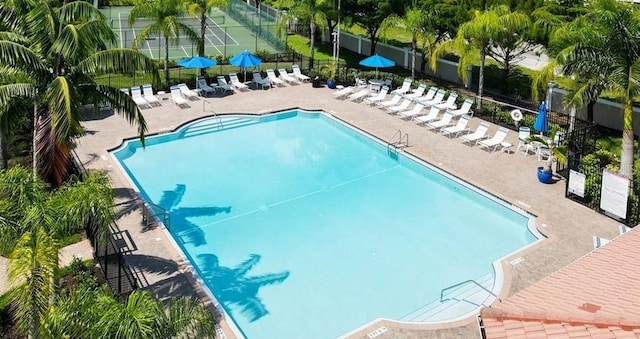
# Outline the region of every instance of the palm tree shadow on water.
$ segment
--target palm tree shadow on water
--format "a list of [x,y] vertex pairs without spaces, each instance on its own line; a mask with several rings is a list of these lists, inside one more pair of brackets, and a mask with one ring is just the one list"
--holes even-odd
[[196,246],[200,246],[206,244],[204,233],[200,227],[187,219],[194,217],[213,216],[217,214],[223,213],[227,214],[231,212],[231,206],[221,207],[217,206],[203,207],[177,207],[182,199],[186,191],[186,185],[182,184],[176,184],[175,190],[168,190],[164,191],[158,203],[162,207],[168,211],[170,215],[170,227],[171,233],[175,235],[177,240],[183,243],[190,243]]
[[216,286],[216,298],[224,305],[232,304],[240,306],[243,313],[249,318],[250,322],[254,322],[269,313],[266,307],[258,296],[259,289],[264,286],[282,283],[289,277],[289,271],[285,271],[278,273],[270,273],[257,276],[247,276],[247,274],[260,260],[262,256],[255,254],[250,255],[249,258],[234,268],[225,267],[219,265],[219,261],[217,256],[213,254],[200,254],[198,257],[199,267],[204,278]]

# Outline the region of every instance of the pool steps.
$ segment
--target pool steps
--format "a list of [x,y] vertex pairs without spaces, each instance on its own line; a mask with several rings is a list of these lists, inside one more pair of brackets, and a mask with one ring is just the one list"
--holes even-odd
[[184,138],[193,137],[214,132],[216,132],[256,124],[260,122],[260,120],[253,117],[215,117],[217,118],[208,119],[202,122],[192,126],[182,132],[181,137]]
[[[486,291],[477,285],[470,283],[448,290],[445,296],[446,301],[442,302],[438,299],[430,302],[420,307],[401,318],[400,321],[413,322],[439,322],[448,320],[457,315],[468,313],[480,307],[491,295]],[[494,283],[494,274],[492,272],[474,280],[488,290],[492,290]]]

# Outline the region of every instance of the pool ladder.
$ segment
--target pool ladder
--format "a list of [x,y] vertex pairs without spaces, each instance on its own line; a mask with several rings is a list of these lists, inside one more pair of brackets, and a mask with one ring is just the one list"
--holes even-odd
[[399,129],[389,140],[387,143],[388,154],[391,156],[397,157],[398,152],[403,150],[404,148],[409,146],[409,138],[408,133],[404,133]]
[[[213,109],[213,105],[210,101],[206,100],[203,100],[203,112],[208,112],[210,116],[212,116],[216,121],[216,127],[221,128],[223,125],[222,121],[222,117],[217,114]],[[209,105],[209,110],[207,110],[207,105]]]
[[145,202],[142,211],[142,222],[146,230],[154,226],[155,223],[159,221],[168,229],[170,229],[170,215],[167,210],[160,206],[149,202]]

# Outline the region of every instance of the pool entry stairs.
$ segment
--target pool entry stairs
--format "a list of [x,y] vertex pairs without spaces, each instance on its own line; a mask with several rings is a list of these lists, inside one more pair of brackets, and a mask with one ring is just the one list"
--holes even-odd
[[491,273],[475,279],[460,282],[442,290],[441,298],[430,302],[418,308],[399,319],[400,321],[415,322],[438,322],[450,320],[462,314],[470,313],[482,306],[489,306],[486,302],[493,294],[491,291],[494,284],[494,275],[492,271]]
[[218,115],[213,112],[208,112],[212,114],[210,118],[190,127],[190,128],[184,131],[181,137],[185,138],[197,136],[210,133],[256,124],[260,122],[260,120],[254,117],[226,117]]

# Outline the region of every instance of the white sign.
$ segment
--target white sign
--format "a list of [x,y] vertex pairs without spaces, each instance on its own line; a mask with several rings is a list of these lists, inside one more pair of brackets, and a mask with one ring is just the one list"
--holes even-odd
[[574,170],[570,170],[568,188],[569,193],[577,195],[584,198],[584,194],[585,182],[586,176],[583,174]]
[[603,170],[600,207],[601,209],[614,215],[622,219],[626,219],[627,205],[629,186],[629,179],[623,176],[617,174],[606,169]]

